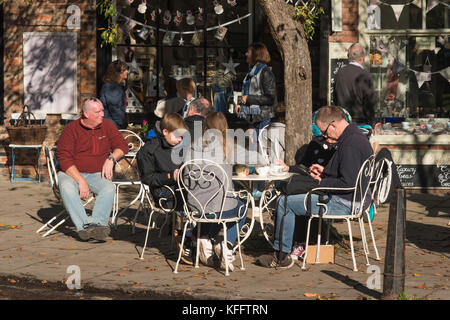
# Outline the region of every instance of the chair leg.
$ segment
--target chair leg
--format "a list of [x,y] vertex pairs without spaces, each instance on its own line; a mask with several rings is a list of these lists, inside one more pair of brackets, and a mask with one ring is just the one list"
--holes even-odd
[[310,229],[312,217],[310,217],[308,221],[307,231],[305,247],[305,251],[303,261],[302,269],[304,270],[307,268],[305,267],[308,251],[309,237],[310,233]]
[[187,228],[187,223],[188,225],[189,221],[186,221],[183,230],[183,234],[182,238],[181,245],[178,256],[178,259],[174,270],[173,273],[178,273],[178,266],[181,259],[182,251],[184,244],[185,236]]
[[320,249],[321,239],[321,235],[322,221],[322,217],[319,217],[318,232],[317,247],[316,254],[316,258],[315,263],[318,264],[319,262]]
[[366,266],[369,266],[370,264],[368,256],[369,252],[367,240],[365,231],[364,222],[361,216],[358,220],[359,222],[361,235],[363,244],[363,248],[366,259]]
[[42,237],[46,237],[48,235],[58,227],[63,224],[66,220],[67,219],[62,219],[59,223],[52,227],[52,228],[42,235]]
[[369,228],[371,235],[373,245],[376,257],[376,260],[379,261],[380,259],[376,244],[373,230],[372,226],[368,212],[366,212],[367,215]]
[[201,223],[198,223],[197,234],[196,244],[197,243],[196,251],[195,268],[199,268],[199,251],[200,239],[201,227]]
[[[223,257],[225,260],[225,276],[229,276],[229,272],[228,263],[229,263],[228,259],[228,255],[226,254],[224,254],[225,248],[222,248],[222,253]],[[224,241],[223,245],[226,246],[227,246],[227,232],[226,223],[224,222],[222,222],[224,233]]]
[[[241,249],[241,241],[239,236],[237,237],[238,243],[238,248],[241,264],[241,270],[245,270],[244,264],[243,263],[243,259]],[[236,226],[237,234],[239,234],[239,224],[240,223],[236,222]]]
[[164,222],[160,228],[159,237],[160,239],[162,236],[162,231],[163,231],[165,226],[167,225],[170,218],[171,213],[167,213],[165,214],[165,218]]
[[148,239],[149,231],[150,230],[151,216],[153,212],[150,215],[150,219],[149,217],[147,228],[145,240],[141,255],[140,259],[142,260],[143,258],[147,243]]
[[352,235],[351,224],[350,219],[346,219],[349,231],[349,238],[351,247],[351,251],[353,263],[353,271],[358,271],[356,263],[356,261],[354,252],[354,248]]
[[[50,231],[52,231],[56,228],[50,224],[57,219],[62,215],[66,213],[67,214],[66,210],[64,209],[58,213],[57,215],[52,218],[37,230],[36,233],[39,233],[45,229],[45,228],[50,227],[51,227]],[[55,226],[57,227],[61,224],[59,223]],[[48,232],[43,236],[45,237],[49,232]],[[64,220],[65,222],[65,219]]]

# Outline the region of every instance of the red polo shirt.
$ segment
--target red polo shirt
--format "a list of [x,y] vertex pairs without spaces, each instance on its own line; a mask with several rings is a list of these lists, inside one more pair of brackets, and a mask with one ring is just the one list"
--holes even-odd
[[57,148],[56,155],[60,169],[65,171],[74,164],[80,172],[87,173],[92,173],[101,172],[104,162],[113,150],[120,149],[126,154],[129,150],[126,141],[113,123],[106,119],[98,126],[94,128],[88,128],[82,125],[80,118],[68,124],[63,130],[57,143]]

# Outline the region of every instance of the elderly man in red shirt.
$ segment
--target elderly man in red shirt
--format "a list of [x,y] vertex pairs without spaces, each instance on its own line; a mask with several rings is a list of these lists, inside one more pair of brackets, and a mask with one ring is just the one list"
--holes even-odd
[[[62,200],[77,230],[80,239],[84,241],[92,239],[104,241],[110,232],[108,222],[114,200],[115,188],[112,181],[114,162],[128,152],[128,145],[114,124],[104,117],[103,105],[99,99],[91,98],[84,101],[82,108],[82,117],[70,123],[64,128],[58,141],[56,154],[60,170],[58,174],[59,186]],[[80,200],[88,198],[90,191],[97,195],[92,215],[88,216]]]

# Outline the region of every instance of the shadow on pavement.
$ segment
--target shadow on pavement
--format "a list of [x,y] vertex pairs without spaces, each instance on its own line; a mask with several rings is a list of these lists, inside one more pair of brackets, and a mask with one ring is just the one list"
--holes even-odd
[[[425,206],[425,211],[428,212],[427,216],[432,217],[436,217],[446,215],[444,216],[450,217],[450,197],[447,195],[442,196],[433,194],[410,194],[407,198],[408,201],[416,202],[424,206]],[[446,207],[444,202],[447,202]]]
[[419,248],[437,252],[442,253],[450,253],[450,237],[449,228],[445,226],[440,226],[428,224],[421,223],[412,221],[406,221],[406,237],[408,241],[415,244]]
[[363,284],[355,280],[354,280],[347,276],[345,276],[336,272],[328,270],[324,270],[320,271],[335,279],[362,293],[363,294],[372,297],[376,299],[380,299],[382,295],[382,293],[368,288]]

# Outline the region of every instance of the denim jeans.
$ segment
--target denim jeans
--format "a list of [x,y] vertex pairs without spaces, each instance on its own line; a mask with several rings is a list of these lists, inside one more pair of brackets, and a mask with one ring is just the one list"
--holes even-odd
[[[233,209],[222,212],[222,218],[230,218],[235,217],[239,215],[242,217],[238,222],[239,230],[240,231],[245,223],[248,211],[248,207],[246,211],[245,208],[245,204],[238,198],[238,205]],[[204,224],[201,230],[201,235],[207,234],[208,238],[214,238],[223,227],[222,224],[215,224],[209,223],[206,229]],[[231,222],[226,224],[227,228],[227,242],[234,244],[237,239],[238,235],[236,228],[236,222]],[[196,231],[194,231],[193,234],[196,235]],[[243,209],[245,212],[242,212]]]
[[108,222],[112,208],[115,194],[115,186],[110,180],[101,178],[101,173],[80,173],[86,180],[90,190],[96,195],[95,203],[91,216],[87,216],[85,209],[79,196],[79,190],[78,183],[71,177],[62,171],[58,171],[58,181],[60,193],[65,207],[69,214],[78,232],[84,228],[84,226],[91,223],[96,223],[105,226],[109,223]]
[[[287,253],[291,253],[292,247],[295,224],[295,215],[307,215],[304,205],[304,199],[307,194],[299,194],[295,195],[291,195],[287,196],[286,211],[286,215],[283,222],[283,228],[281,231],[281,221],[282,221],[285,209],[285,195],[279,197],[278,201],[274,247],[275,250],[280,250],[280,243],[282,239],[282,246],[281,251]],[[347,201],[335,195],[333,195],[331,199],[327,204],[328,209],[327,214],[338,215],[347,215],[351,213],[351,204]],[[311,210],[313,214],[317,214],[319,211],[319,206],[317,206],[318,199],[318,195],[312,195],[311,200]]]

